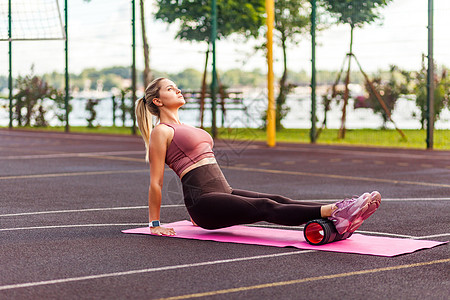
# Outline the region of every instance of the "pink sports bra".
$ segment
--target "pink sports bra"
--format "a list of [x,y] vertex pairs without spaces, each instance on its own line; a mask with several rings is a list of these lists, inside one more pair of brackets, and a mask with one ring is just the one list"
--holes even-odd
[[159,123],[164,124],[174,129],[174,135],[172,141],[169,146],[166,153],[165,163],[179,176],[187,168],[204,158],[210,157],[214,157],[214,154],[212,150],[213,146],[213,139],[205,130],[184,124],[175,124]]

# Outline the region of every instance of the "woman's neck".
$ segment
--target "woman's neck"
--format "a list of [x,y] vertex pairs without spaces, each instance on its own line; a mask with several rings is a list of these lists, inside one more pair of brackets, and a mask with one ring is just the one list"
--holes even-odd
[[162,114],[160,117],[160,123],[175,124],[182,124],[181,121],[180,121],[177,113],[172,113],[174,114]]

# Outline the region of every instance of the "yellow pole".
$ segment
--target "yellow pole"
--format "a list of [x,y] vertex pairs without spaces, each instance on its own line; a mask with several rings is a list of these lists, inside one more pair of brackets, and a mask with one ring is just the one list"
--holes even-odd
[[275,146],[275,117],[274,88],[273,60],[273,37],[274,15],[274,0],[266,0],[265,5],[266,5],[267,21],[267,55],[268,73],[267,77],[268,81],[268,98],[267,121],[267,144],[270,148]]

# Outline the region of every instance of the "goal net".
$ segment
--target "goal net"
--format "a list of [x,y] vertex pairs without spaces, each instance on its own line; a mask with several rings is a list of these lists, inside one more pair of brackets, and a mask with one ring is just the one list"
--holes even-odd
[[[65,40],[65,32],[58,0],[0,0],[0,41],[16,40],[20,41],[31,40]],[[11,40],[9,37],[9,14],[11,14]]]

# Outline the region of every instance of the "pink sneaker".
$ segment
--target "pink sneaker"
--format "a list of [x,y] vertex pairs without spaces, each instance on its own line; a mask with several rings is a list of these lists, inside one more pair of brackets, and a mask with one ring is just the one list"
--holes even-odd
[[371,194],[371,199],[372,199],[369,205],[369,207],[365,214],[362,216],[364,220],[371,216],[378,208],[380,206],[381,202],[381,194],[377,191],[373,191]]
[[333,222],[339,234],[342,234],[346,232],[352,232],[361,225],[363,221],[361,216],[368,210],[371,199],[371,194],[365,193],[357,198],[347,199],[340,201],[336,203],[337,209],[332,212],[332,216],[328,218]]
[[367,219],[369,217],[377,210],[381,203],[381,196],[379,192],[377,191],[373,191],[370,196],[371,196],[371,201],[370,201],[368,209],[366,211],[361,217],[363,221]]
[[377,210],[380,205],[381,201],[381,196],[379,192],[375,191],[373,191],[370,195],[371,199],[366,210],[355,220],[353,222],[349,227],[346,232],[353,232],[357,230],[367,218],[368,218]]

